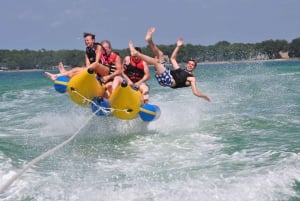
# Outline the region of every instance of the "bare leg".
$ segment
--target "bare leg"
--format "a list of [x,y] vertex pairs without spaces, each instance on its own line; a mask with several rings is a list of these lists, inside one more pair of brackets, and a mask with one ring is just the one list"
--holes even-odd
[[140,89],[143,95],[144,102],[145,104],[149,102],[149,88],[146,84],[142,84],[141,86],[140,84]]
[[47,72],[45,72],[45,76],[46,76],[53,81],[57,79],[57,77],[63,75],[61,74],[66,72],[66,70],[64,68],[63,64],[61,61],[58,65],[58,68],[60,73],[58,74],[54,74]]
[[112,83],[112,91],[114,91],[120,84],[121,86],[122,81],[123,83],[123,78],[120,76],[115,76]]
[[56,80],[59,74],[54,74],[47,72],[45,72],[45,76],[46,76],[53,81]]
[[82,71],[86,69],[86,67],[76,67],[68,71],[65,70],[64,72],[59,71],[61,72],[57,74],[48,73],[50,72],[45,72],[45,75],[49,78],[54,81],[55,79],[56,81],[57,77],[61,76],[65,76],[71,78],[76,75],[80,73]]
[[120,86],[123,80],[121,76],[115,76],[112,82],[109,82],[105,84],[106,90],[105,94],[105,98],[109,98],[110,96],[118,86]]
[[87,68],[85,67],[77,67],[73,68],[71,70],[67,71],[66,71],[63,73],[59,75],[61,75],[66,76],[70,78],[71,78],[76,75],[80,73],[81,72]]
[[62,62],[61,61],[58,65],[59,72],[62,73],[66,72],[66,71]]
[[102,64],[94,62],[95,63],[93,63],[89,66],[87,67],[89,68],[93,68],[97,74],[102,75],[100,76],[105,76],[109,74],[109,67],[106,66]]
[[150,28],[149,28],[146,34],[145,39],[149,46],[151,50],[155,56],[159,61],[160,62],[164,61],[163,60],[163,56],[164,56],[162,51],[155,45],[152,39],[152,35],[154,34],[155,30],[155,29],[156,28],[152,27]]
[[129,46],[130,52],[132,56],[137,56],[143,60],[147,63],[154,66],[155,70],[156,70],[157,74],[161,74],[166,70],[163,64],[161,64],[158,60],[154,58],[141,53],[136,50],[132,41],[129,41]]
[[105,97],[108,98],[109,98],[113,91],[112,86],[113,83],[111,82],[109,82],[105,84],[105,89],[106,87],[105,93]]

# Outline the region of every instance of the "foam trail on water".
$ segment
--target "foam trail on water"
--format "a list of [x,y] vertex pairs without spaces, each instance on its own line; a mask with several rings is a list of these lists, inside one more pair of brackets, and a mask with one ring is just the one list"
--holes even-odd
[[4,193],[5,190],[19,177],[28,169],[33,165],[39,161],[43,159],[59,149],[68,143],[76,137],[80,132],[88,123],[95,115],[100,109],[98,110],[96,110],[83,124],[72,136],[62,143],[58,145],[44,153],[39,156],[31,161],[27,164],[19,171],[12,177],[1,187],[0,188],[0,193]]

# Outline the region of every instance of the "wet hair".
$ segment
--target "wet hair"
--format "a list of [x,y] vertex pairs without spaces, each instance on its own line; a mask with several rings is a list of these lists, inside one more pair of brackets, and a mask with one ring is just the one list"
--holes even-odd
[[91,33],[84,32],[83,35],[84,38],[88,36],[91,36],[92,39],[95,40],[95,35]]
[[142,53],[142,51],[140,47],[135,47],[135,50],[139,51],[138,52]]
[[195,66],[194,67],[198,66],[197,65],[197,64],[196,60],[191,58],[191,59],[188,60],[188,63],[190,61],[194,62]]

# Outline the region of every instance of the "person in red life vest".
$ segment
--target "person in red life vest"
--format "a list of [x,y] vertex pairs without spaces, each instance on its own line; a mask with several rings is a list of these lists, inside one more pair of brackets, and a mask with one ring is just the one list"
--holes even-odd
[[[131,56],[126,56],[123,60],[123,69],[124,67],[123,76],[126,79],[128,84],[132,87],[137,90],[140,90],[143,96],[144,103],[148,103],[149,99],[149,87],[146,83],[147,79],[148,81],[150,77],[150,71],[147,63],[138,57],[137,56],[133,56],[129,55]],[[137,47],[134,48],[139,52],[141,52],[141,48]]]
[[[119,53],[115,52],[112,51],[112,49],[111,42],[108,40],[104,40],[99,43],[101,44],[105,51],[105,55],[106,59],[105,63],[102,64],[107,67],[108,67],[109,71],[108,74],[105,75],[97,74],[98,76],[98,80],[106,85],[106,97],[108,98],[112,92],[117,86],[112,84],[114,79],[121,79],[116,75],[121,75],[122,71],[122,62]],[[96,67],[95,70],[97,71],[99,67]],[[102,68],[101,65],[100,68]]]
[[196,83],[196,79],[192,72],[196,67],[197,64],[195,60],[191,59],[187,62],[184,69],[182,69],[176,60],[177,54],[180,48],[183,44],[183,38],[178,38],[177,45],[172,54],[170,60],[174,70],[170,70],[166,68],[163,61],[164,57],[163,52],[153,43],[152,36],[155,31],[155,27],[151,27],[146,34],[145,39],[154,55],[155,55],[155,58],[146,55],[141,53],[136,50],[132,41],[129,41],[129,48],[132,56],[136,56],[142,59],[149,64],[154,66],[156,72],[155,76],[158,82],[162,86],[166,86],[175,89],[175,88],[188,87],[190,86],[194,95],[198,97],[202,98],[210,102],[210,98],[206,95],[200,92],[197,87]]
[[50,72],[45,72],[45,75],[52,80],[57,80],[55,79],[59,76],[66,76],[70,78],[87,69],[88,68],[94,68],[96,73],[102,76],[108,75],[110,69],[106,66],[101,64],[106,62],[105,59],[105,53],[104,49],[101,45],[101,44],[95,42],[95,35],[90,33],[84,33],[84,39],[86,47],[85,56],[85,66],[83,67],[75,67],[70,70],[66,71],[61,63],[58,66],[60,73],[56,74],[48,73]]

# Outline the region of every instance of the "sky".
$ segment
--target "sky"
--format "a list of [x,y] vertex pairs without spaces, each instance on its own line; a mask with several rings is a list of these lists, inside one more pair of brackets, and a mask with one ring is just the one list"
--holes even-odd
[[84,50],[85,48],[83,37],[84,32],[95,33],[97,42],[106,39],[110,40],[114,49],[123,49],[128,47],[128,41],[132,40],[136,46],[146,47],[144,37],[149,27],[155,27],[156,31],[153,37],[154,43],[167,45],[175,44],[179,36],[183,37],[185,44],[200,45],[213,45],[220,41],[226,41],[232,43],[256,43],[268,40],[285,40],[289,42],[300,37],[300,0],[25,0],[2,0],[0,4],[0,49],[19,50],[25,49],[36,50],[59,50],[64,49],[71,50],[75,49]]

